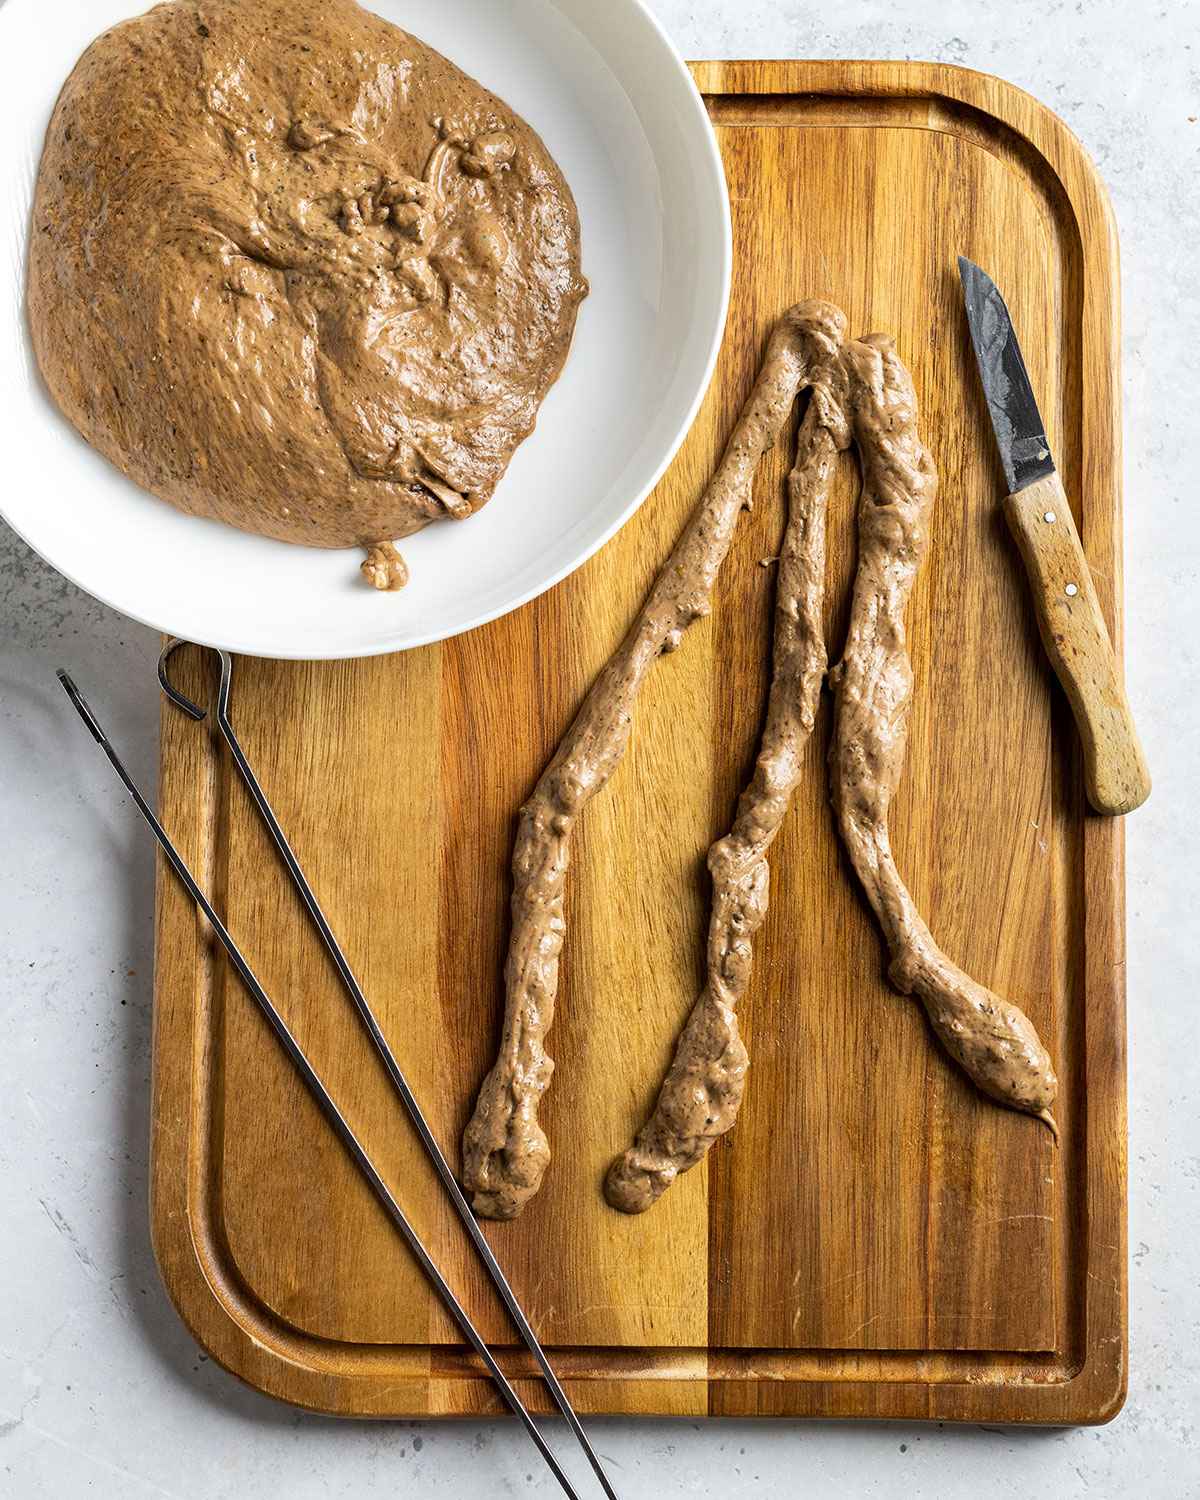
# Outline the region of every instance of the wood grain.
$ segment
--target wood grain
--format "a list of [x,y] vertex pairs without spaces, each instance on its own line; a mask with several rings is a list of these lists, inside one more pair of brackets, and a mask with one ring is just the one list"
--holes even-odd
[[[724,154],[733,212],[736,286],[714,385],[674,466],[629,526],[574,576],[512,616],[437,647],[351,664],[236,663],[232,712],[242,740],[441,1138],[453,1152],[496,1043],[514,817],[599,667],[614,648],[713,468],[778,312],[802,296],[827,297],[846,308],[853,331],[889,330],[913,372],[942,485],[908,622],[916,676],[908,761],[891,819],[898,862],[942,946],[977,978],[1024,1007],[1051,1049],[1061,1080],[1059,1150],[1035,1121],[990,1105],[946,1062],[916,1006],[885,985],[881,942],[838,847],[826,799],[827,702],[810,746],[808,771],[772,854],[772,899],[742,1020],[753,1064],[737,1129],[648,1213],[632,1220],[606,1208],[600,1179],[649,1109],[701,975],[707,896],[704,851],[726,824],[753,760],[766,694],[773,580],[791,435],[766,459],[707,620],[650,677],[625,763],[580,824],[571,881],[552,1087],[541,1115],[556,1154],[542,1191],[521,1219],[486,1231],[581,1410],[685,1414],[844,1415],[1031,1422],[1104,1421],[1120,1407],[1125,1379],[1123,848],[1120,823],[1087,815],[1076,734],[1038,639],[966,332],[955,267],[960,252],[989,269],[1013,308],[1113,644],[1120,651],[1120,528],[1116,246],[1104,193],[1080,148],[1053,114],[999,80],[933,64],[695,63]],[[363,1184],[344,1160],[167,871],[158,883],[152,1230],[166,1285],[190,1328],[215,1357],[259,1388],[313,1409],[373,1415],[492,1412],[499,1407]],[[263,978],[489,1337],[515,1344],[242,793],[206,734],[166,708],[162,725],[161,810]],[[847,458],[830,501],[827,621],[831,657],[845,632],[857,475]],[[529,1361],[510,1348],[505,1365],[525,1377]]]
[[1120,665],[1112,648],[1096,592],[1058,472],[1054,472],[1006,498],[1005,513],[1026,566],[1043,645],[1072,707],[1083,753],[1085,789],[1091,806],[1101,814],[1122,815],[1143,804],[1151,790],[1150,776],[1124,687]]

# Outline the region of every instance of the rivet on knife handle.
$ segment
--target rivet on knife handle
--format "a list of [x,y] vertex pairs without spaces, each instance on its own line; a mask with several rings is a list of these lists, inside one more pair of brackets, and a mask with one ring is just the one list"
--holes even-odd
[[1124,688],[1119,664],[1110,641],[1086,559],[1059,476],[1055,472],[1008,497],[1003,508],[1024,560],[1034,599],[1039,629],[1048,657],[1070,701],[1082,744],[1087,797],[1097,811],[1112,815],[1130,812],[1146,800],[1152,786]]
[[1150,779],[1123,686],[1120,667],[1110,641],[1086,559],[1056,467],[1007,305],[990,277],[973,262],[958,257],[969,330],[1009,492],[1004,508],[1027,567],[1043,644],[1070,701],[1083,746],[1086,791],[1093,808],[1104,814],[1122,814],[1139,806],[1150,793]]

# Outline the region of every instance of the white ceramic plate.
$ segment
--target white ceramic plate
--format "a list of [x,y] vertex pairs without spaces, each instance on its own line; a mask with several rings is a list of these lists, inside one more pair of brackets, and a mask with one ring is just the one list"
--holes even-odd
[[60,86],[86,44],[111,24],[146,7],[135,0],[3,0],[0,4],[0,205],[7,227],[6,263],[0,277],[0,512],[31,546],[83,589],[145,624],[188,639],[270,657],[333,658],[383,653],[441,639],[495,618],[537,595],[578,567],[631,516],[676,454],[709,381],[725,323],[731,258],[728,206],[721,163],[708,118],[685,66],[640,0],[371,0],[371,8],[427,41],[511,104],[540,133],[572,186],[581,215],[584,270],[591,283],[564,372],[545,400],[536,432],[519,449],[492,502],[468,522],[439,524],[402,543],[412,581],[400,594],[377,594],[359,576],[360,553],[302,548],[252,536],[180,513],[134,486],[88,447],[54,408],[34,365],[24,311],[26,241],[32,191],[46,124]]

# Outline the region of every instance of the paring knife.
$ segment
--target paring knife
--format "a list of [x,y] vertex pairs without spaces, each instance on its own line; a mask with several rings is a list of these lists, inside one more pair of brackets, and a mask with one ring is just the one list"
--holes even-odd
[[958,260],[970,333],[1009,491],[1003,507],[1024,561],[1035,602],[1040,633],[1049,659],[1070,701],[1084,752],[1085,786],[1089,802],[1101,814],[1123,814],[1144,803],[1152,786],[1117,663],[1068,501],[1055,465],[1008,310],[994,282],[976,265],[960,255]]

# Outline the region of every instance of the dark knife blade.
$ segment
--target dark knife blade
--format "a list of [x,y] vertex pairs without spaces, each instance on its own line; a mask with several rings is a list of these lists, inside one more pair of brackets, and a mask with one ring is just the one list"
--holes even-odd
[[958,259],[970,333],[995,436],[1010,493],[1016,493],[1055,471],[1054,462],[1007,305],[989,275],[962,255]]

